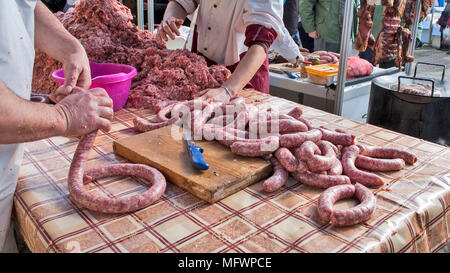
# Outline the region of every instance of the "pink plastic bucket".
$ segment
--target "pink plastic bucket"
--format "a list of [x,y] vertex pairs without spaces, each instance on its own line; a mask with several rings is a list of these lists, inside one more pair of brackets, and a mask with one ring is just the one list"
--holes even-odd
[[[113,101],[113,110],[118,111],[124,107],[128,98],[131,86],[132,78],[138,74],[135,68],[131,66],[122,64],[106,63],[100,63],[90,62],[90,66],[92,83],[89,89],[99,87],[104,88]],[[64,73],[62,69],[52,72],[52,79],[62,85],[64,84]]]

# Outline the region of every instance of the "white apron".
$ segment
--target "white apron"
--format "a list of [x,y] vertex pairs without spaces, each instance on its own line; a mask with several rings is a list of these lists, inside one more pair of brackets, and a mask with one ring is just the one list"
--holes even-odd
[[[36,0],[0,0],[0,79],[12,92],[25,99],[30,99],[34,57],[34,9],[36,4]],[[8,252],[17,251],[10,227],[10,220],[14,194],[17,182],[19,170],[22,162],[23,154],[23,144],[0,145],[0,252]]]

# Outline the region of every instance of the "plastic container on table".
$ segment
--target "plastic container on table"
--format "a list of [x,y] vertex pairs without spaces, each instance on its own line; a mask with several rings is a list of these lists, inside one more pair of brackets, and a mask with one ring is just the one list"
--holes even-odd
[[314,65],[305,67],[306,70],[308,75],[308,80],[312,83],[322,85],[329,85],[335,81],[338,74],[339,65],[333,64],[323,64],[321,65]]
[[[110,63],[100,63],[90,62],[91,77],[92,83],[89,89],[100,87],[105,89],[105,90],[113,101],[113,110],[118,111],[124,107],[128,98],[131,86],[132,78],[138,74],[135,67],[129,65]],[[52,72],[52,79],[62,85],[64,84],[64,73],[62,69]]]

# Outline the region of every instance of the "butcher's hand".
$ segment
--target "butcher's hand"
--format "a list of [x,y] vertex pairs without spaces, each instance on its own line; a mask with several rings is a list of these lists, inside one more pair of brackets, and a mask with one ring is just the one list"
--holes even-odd
[[316,39],[320,38],[320,34],[315,30],[313,31],[309,33],[308,32],[309,37],[314,38],[312,39]]
[[225,88],[221,87],[218,88],[206,89],[196,94],[195,96],[203,100],[210,102],[229,102],[232,96]]
[[100,88],[94,88],[90,90],[86,90],[76,87],[72,90],[72,94],[67,96],[54,106],[63,121],[63,131],[60,135],[69,136],[81,136],[91,132],[97,129],[108,131],[111,129],[111,122],[113,118],[113,102],[104,89]]
[[181,35],[179,31],[179,29],[183,23],[183,21],[184,20],[173,17],[169,17],[171,18],[162,21],[157,29],[156,40],[164,44],[168,41],[168,36],[173,40],[177,36]]
[[294,68],[295,68],[299,67],[304,60],[304,58],[301,54],[300,56],[297,56],[295,62],[296,63],[293,63]]
[[54,94],[50,95],[50,99],[56,102],[60,101],[63,98],[71,93],[73,88],[77,86],[83,89],[88,89],[91,84],[91,74],[90,70],[89,59],[83,47],[79,47],[76,51],[66,56],[63,62],[64,79],[65,77],[64,83]]

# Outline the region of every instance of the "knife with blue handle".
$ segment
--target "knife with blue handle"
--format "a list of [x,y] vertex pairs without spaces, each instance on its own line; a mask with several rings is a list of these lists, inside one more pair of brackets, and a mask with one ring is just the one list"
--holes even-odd
[[285,73],[288,77],[292,79],[296,79],[297,77],[297,76],[290,72],[284,69],[280,68],[281,71]]
[[205,151],[202,147],[196,146],[194,142],[188,134],[184,134],[184,139],[186,142],[188,151],[190,156],[191,162],[194,167],[199,170],[208,170],[210,166],[208,165],[210,164],[206,163],[202,153]]

